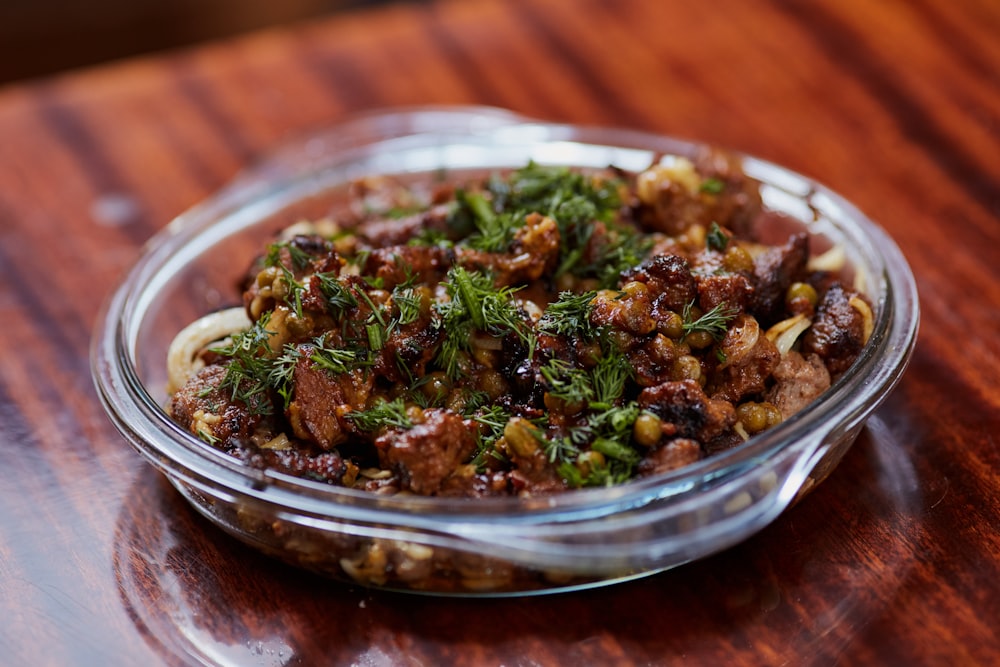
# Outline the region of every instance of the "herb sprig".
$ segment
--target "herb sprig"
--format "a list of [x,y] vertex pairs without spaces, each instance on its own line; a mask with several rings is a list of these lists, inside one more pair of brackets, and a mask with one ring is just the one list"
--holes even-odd
[[730,306],[725,303],[720,303],[697,318],[693,318],[694,302],[685,305],[682,311],[682,330],[685,336],[698,332],[703,332],[708,334],[716,341],[720,340],[725,336],[729,322],[739,314],[739,309]]
[[516,335],[532,354],[535,343],[535,333],[522,316],[513,300],[514,289],[510,287],[494,288],[492,277],[488,274],[468,270],[462,267],[453,267],[448,273],[444,282],[450,301],[434,304],[434,310],[438,315],[437,326],[445,332],[445,338],[437,354],[437,364],[453,379],[459,376],[459,360],[462,353],[470,350],[472,335],[477,331],[496,337],[502,337],[512,333]]
[[414,425],[407,413],[405,403],[401,397],[393,400],[379,403],[366,410],[347,413],[346,418],[353,422],[359,430],[370,433],[385,428],[393,428],[410,429]]
[[593,301],[596,295],[596,291],[589,291],[577,294],[569,291],[562,291],[558,296],[557,300],[549,304],[539,321],[537,327],[539,331],[550,334],[564,336],[569,338],[578,336],[583,339],[588,340],[594,338],[598,332],[598,328],[591,323],[590,316],[593,309]]

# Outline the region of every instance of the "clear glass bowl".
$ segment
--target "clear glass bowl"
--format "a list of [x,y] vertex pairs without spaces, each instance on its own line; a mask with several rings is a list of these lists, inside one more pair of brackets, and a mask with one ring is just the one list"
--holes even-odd
[[600,585],[648,574],[717,552],[759,531],[831,471],[904,371],[917,335],[918,303],[914,279],[898,248],[883,231],[841,197],[809,179],[768,162],[745,156],[746,173],[762,182],[764,204],[800,220],[819,247],[841,244],[876,312],[875,330],[858,361],[817,402],[777,427],[737,447],[676,471],[611,488],[580,490],[549,497],[469,499],[376,495],[247,467],[182,430],[166,415],[166,349],[176,333],[195,318],[238,301],[235,285],[253,255],[277,229],[300,219],[326,215],[346,205],[346,183],[358,177],[386,173],[419,184],[535,162],[641,170],[661,154],[694,155],[697,144],[634,131],[546,124],[493,108],[413,108],[365,115],[283,149],[202,204],[177,218],[151,240],[144,255],[110,298],[98,322],[92,349],[93,375],[105,409],[126,440],[169,478],[191,504],[220,527],[260,550],[300,566],[363,585],[436,594],[497,595],[555,591]]

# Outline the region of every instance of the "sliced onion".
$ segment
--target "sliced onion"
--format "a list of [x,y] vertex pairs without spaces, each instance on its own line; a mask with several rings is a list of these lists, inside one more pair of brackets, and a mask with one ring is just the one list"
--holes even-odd
[[819,255],[809,258],[807,265],[807,270],[812,271],[822,271],[835,272],[841,270],[846,264],[846,251],[842,245],[835,245],[825,252]]
[[760,336],[760,327],[756,319],[742,313],[729,328],[721,344],[721,349],[725,359],[718,368],[724,368],[731,365],[739,365],[751,352],[757,344]]
[[286,434],[282,432],[273,438],[260,445],[261,448],[277,451],[291,449],[292,446]]
[[250,327],[251,323],[243,308],[237,307],[206,315],[187,326],[174,338],[169,347],[167,355],[168,393],[172,394],[181,388],[195,372],[205,365],[198,356],[207,345]]
[[499,351],[503,349],[503,339],[481,332],[475,332],[470,337],[470,342],[471,346],[478,349]]
[[864,343],[867,343],[873,331],[874,325],[874,315],[868,303],[863,299],[857,296],[852,296],[849,300],[849,305],[861,314],[863,321],[863,327]]
[[799,336],[811,326],[811,320],[801,313],[781,321],[769,328],[765,335],[778,349],[783,358],[793,347]]

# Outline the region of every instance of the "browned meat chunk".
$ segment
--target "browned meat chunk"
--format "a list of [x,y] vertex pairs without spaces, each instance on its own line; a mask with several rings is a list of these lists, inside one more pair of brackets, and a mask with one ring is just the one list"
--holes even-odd
[[775,385],[766,393],[766,400],[776,406],[782,414],[782,418],[786,419],[803,408],[830,387],[831,381],[830,375],[820,358],[814,354],[803,355],[793,350],[785,355],[774,371]]
[[780,361],[780,354],[776,346],[763,333],[754,319],[744,314],[735,319],[720,344],[723,356],[708,390],[713,398],[729,401],[735,403],[749,395],[760,393],[766,389],[768,379]]
[[675,365],[680,354],[674,342],[662,334],[658,334],[640,346],[628,350],[626,355],[633,370],[636,383],[643,387],[650,387],[674,379]]
[[637,467],[640,476],[650,476],[674,470],[698,461],[703,455],[701,447],[697,441],[687,438],[676,438],[648,453],[640,462]]
[[476,450],[475,437],[461,417],[450,411],[433,409],[424,411],[424,422],[404,431],[392,430],[380,435],[375,442],[383,466],[394,471],[400,478],[401,488],[423,495],[436,495],[450,476],[455,475]]
[[738,238],[749,238],[753,225],[762,211],[762,203],[759,190],[759,184],[744,173],[740,157],[726,151],[711,148],[703,151],[695,158],[695,166],[707,182],[718,183],[721,187],[707,188],[708,192],[703,191],[702,198],[705,208],[705,218],[708,222],[715,221],[726,221],[727,226]]
[[673,165],[655,166],[640,176],[637,191],[641,204],[636,215],[643,226],[672,235],[683,234],[696,224],[707,229],[713,221],[725,221],[739,236],[746,236],[761,207],[758,184],[744,174],[738,157],[719,150],[709,149],[696,156],[693,163],[683,159],[675,161]]
[[644,389],[639,395],[638,402],[639,406],[652,412],[661,418],[664,423],[672,425],[673,435],[707,441],[717,436],[734,425],[736,421],[736,413],[732,405],[726,401],[712,399],[707,396],[697,382],[690,380],[684,380],[663,383],[657,386]]
[[232,453],[250,466],[260,469],[268,469],[294,476],[332,484],[341,484],[350,467],[336,451],[312,453],[298,449],[288,449],[274,450],[259,448],[241,448]]
[[253,413],[243,402],[232,400],[232,391],[220,386],[226,374],[226,367],[222,365],[210,365],[201,369],[171,398],[170,411],[172,418],[188,430],[207,440],[217,440],[221,442],[249,440],[262,419],[261,415]]
[[511,485],[517,494],[534,493],[538,494],[557,492],[566,488],[565,483],[540,446],[541,432],[526,419],[515,417],[509,421],[504,430],[504,436],[510,458],[515,464],[515,468],[509,475]]
[[628,332],[640,336],[653,332],[657,326],[657,322],[653,317],[652,293],[643,283],[633,282],[627,284],[621,292],[606,290],[599,292],[592,302],[591,322],[596,326],[608,326],[615,330]]
[[382,218],[366,220],[360,223],[354,231],[358,236],[367,241],[373,246],[382,247],[402,245],[422,232],[435,232],[446,236],[449,232],[448,221],[450,208],[444,204],[433,207],[427,211],[399,218]]
[[697,284],[688,264],[684,258],[674,255],[655,255],[647,259],[634,269],[627,271],[623,276],[623,282],[634,281],[645,283],[653,296],[653,305],[658,313],[679,312],[688,304],[695,300],[697,293]]
[[430,319],[426,318],[397,329],[390,334],[378,356],[373,370],[378,375],[394,381],[399,381],[413,377],[422,377],[425,373],[427,366],[435,356],[437,347],[444,334],[442,330],[429,325]]
[[804,275],[809,255],[809,243],[807,234],[800,233],[792,236],[786,244],[782,246],[769,248],[755,259],[754,266],[753,285],[755,291],[750,310],[765,327],[780,318],[786,292],[791,284]]
[[744,311],[751,302],[754,295],[754,289],[747,277],[740,274],[732,274],[699,276],[697,280],[698,304],[703,311],[707,312],[717,307],[722,307],[728,310]]
[[553,272],[559,259],[560,247],[560,235],[557,223],[551,218],[533,212],[525,217],[525,224],[516,231],[509,253],[486,252],[465,247],[457,248],[457,263],[472,270],[487,271],[493,275],[495,285],[499,287],[529,283]]
[[863,314],[849,303],[852,297],[860,298],[856,293],[847,291],[838,283],[830,287],[823,296],[817,308],[816,317],[812,325],[803,338],[802,349],[804,353],[815,353],[823,360],[834,378],[846,371],[860,352],[865,343],[865,327]]
[[438,246],[415,246],[399,245],[372,250],[362,268],[363,275],[373,277],[381,289],[390,290],[396,286],[412,280],[418,283],[437,283],[444,277],[454,260],[454,251]]
[[331,449],[345,440],[351,431],[350,422],[341,418],[350,410],[363,409],[372,390],[373,376],[361,370],[339,374],[333,373],[317,365],[309,357],[309,347],[304,347],[305,354],[297,363],[294,370],[295,391],[286,413],[295,436],[312,443],[325,450]]

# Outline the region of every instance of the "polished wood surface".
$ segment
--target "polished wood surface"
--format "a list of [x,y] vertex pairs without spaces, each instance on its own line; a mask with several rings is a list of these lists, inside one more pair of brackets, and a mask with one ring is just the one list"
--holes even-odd
[[[0,629],[0,665],[390,665],[724,664],[729,665],[987,665],[1000,663],[1000,389],[1000,5],[992,0],[835,1],[458,0],[393,4],[162,56],[0,88]],[[910,369],[839,467],[813,494],[747,542],[705,560],[639,581],[582,593],[496,600],[426,598],[365,590],[317,578],[260,556],[206,524],[118,435],[102,412],[90,379],[88,341],[100,304],[152,234],[278,143],[368,109],[402,104],[492,104],[550,120],[636,127],[721,144],[775,161],[819,179],[854,202],[895,237],[914,269],[921,295],[922,329]]]

